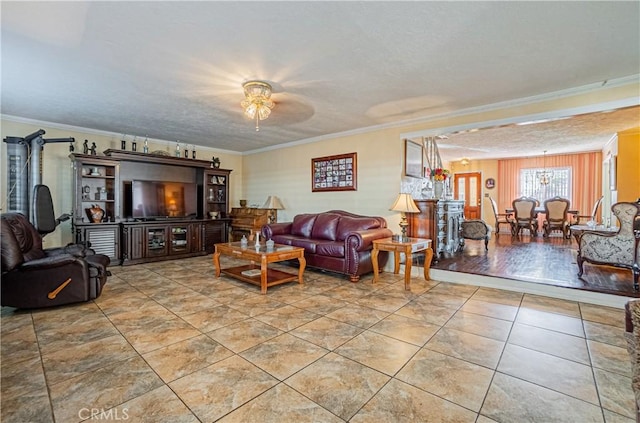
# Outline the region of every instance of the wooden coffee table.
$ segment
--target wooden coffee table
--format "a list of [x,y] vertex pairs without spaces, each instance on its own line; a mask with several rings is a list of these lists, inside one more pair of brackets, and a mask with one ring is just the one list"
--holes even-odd
[[[260,286],[262,294],[266,294],[267,288],[273,286],[292,281],[297,279],[299,284],[303,284],[303,275],[306,265],[306,261],[304,257],[304,248],[275,244],[274,249],[267,249],[263,243],[258,250],[252,245],[243,248],[240,242],[223,243],[215,244],[215,251],[213,257],[213,261],[216,271],[216,277],[223,273],[239,280]],[[299,269],[297,275],[282,271],[268,268],[268,264],[293,259],[298,259],[299,263]],[[223,269],[220,268],[220,259],[221,254],[227,256],[250,261],[250,264]],[[244,272],[259,269],[260,273],[254,276],[243,274]]]

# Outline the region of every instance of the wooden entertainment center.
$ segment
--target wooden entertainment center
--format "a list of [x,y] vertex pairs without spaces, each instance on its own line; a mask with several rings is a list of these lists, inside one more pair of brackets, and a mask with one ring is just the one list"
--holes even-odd
[[[89,241],[96,252],[109,256],[114,264],[124,265],[203,255],[214,252],[214,243],[227,242],[229,231],[229,178],[231,170],[215,168],[212,162],[186,158],[109,149],[102,155],[71,154],[74,172],[73,207],[73,230],[77,242]],[[134,181],[149,183],[159,197],[167,197],[163,216],[144,217],[140,207],[134,212],[131,198]],[[177,187],[173,193],[162,191],[163,183]]]

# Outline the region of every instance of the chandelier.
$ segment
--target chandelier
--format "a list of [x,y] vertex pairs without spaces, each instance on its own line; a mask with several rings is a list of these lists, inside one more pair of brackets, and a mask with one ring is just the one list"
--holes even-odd
[[543,171],[540,173],[538,173],[538,178],[540,182],[541,185],[548,185],[550,182],[551,176],[546,170],[546,149],[543,154]]
[[272,91],[271,85],[262,81],[248,81],[243,84],[245,99],[240,103],[244,110],[245,115],[251,119],[255,119],[256,123],[256,131],[259,131],[259,121],[264,120],[268,118],[275,103],[270,99]]

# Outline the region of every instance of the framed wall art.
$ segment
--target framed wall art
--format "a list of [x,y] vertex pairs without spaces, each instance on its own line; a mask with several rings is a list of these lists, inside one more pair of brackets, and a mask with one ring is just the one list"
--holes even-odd
[[493,178],[487,178],[485,181],[485,186],[487,189],[491,189],[495,188],[495,179]]
[[408,176],[418,178],[422,178],[424,170],[423,165],[423,156],[422,145],[407,139],[405,139],[405,175]]
[[357,190],[357,152],[316,158],[311,159],[312,192]]

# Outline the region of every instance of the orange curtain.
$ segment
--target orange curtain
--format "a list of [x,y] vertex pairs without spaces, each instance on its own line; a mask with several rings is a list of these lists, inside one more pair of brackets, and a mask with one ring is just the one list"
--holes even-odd
[[511,207],[512,200],[520,196],[519,187],[520,170],[527,168],[543,168],[546,164],[546,168],[561,167],[570,167],[572,171],[571,204],[570,208],[579,210],[581,215],[589,215],[595,202],[602,194],[602,152],[590,152],[585,153],[562,155],[507,159],[498,160],[498,196],[497,200],[499,209],[503,210]]

